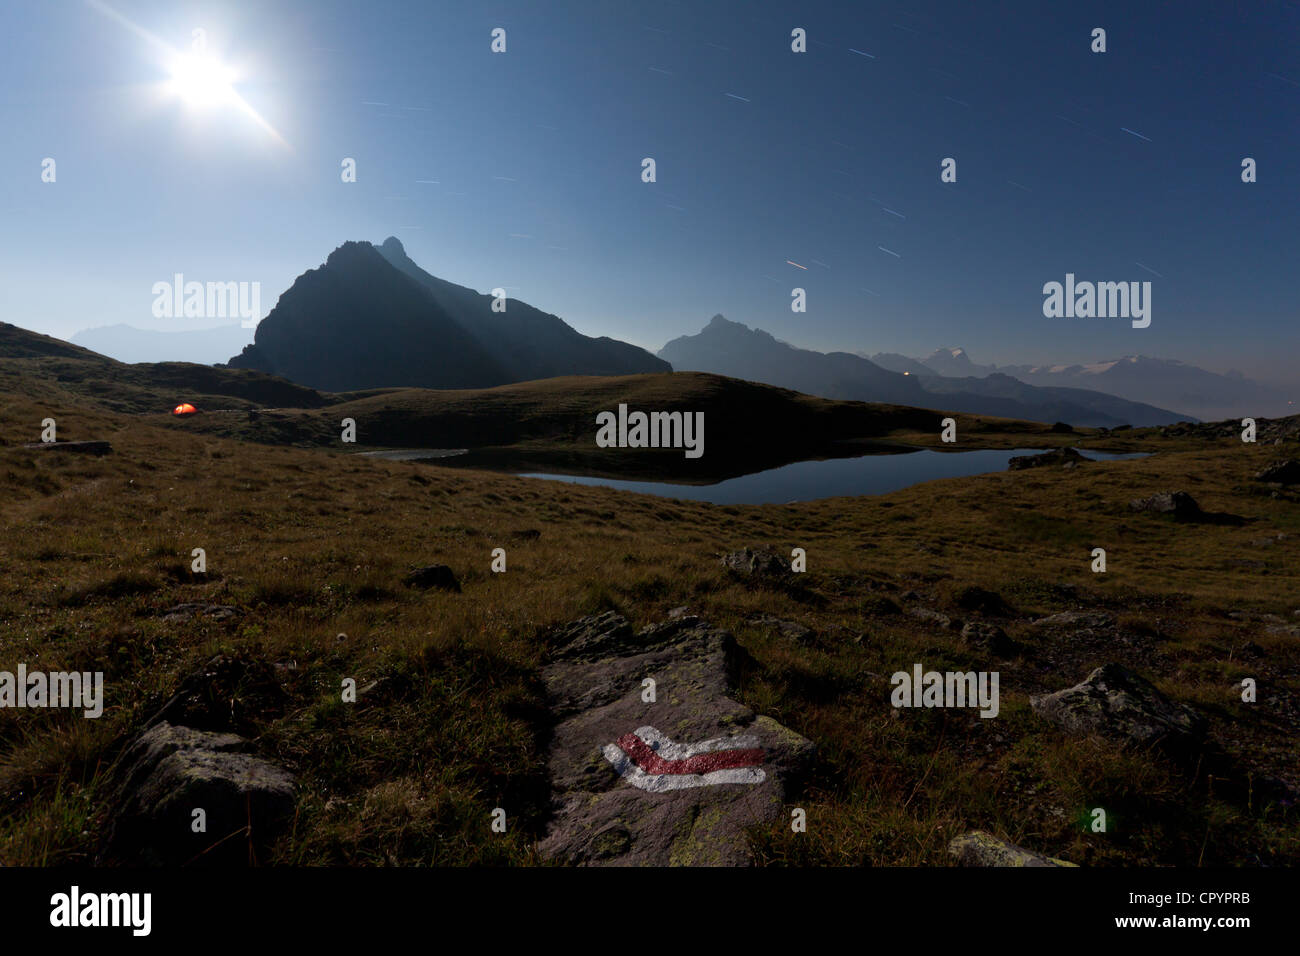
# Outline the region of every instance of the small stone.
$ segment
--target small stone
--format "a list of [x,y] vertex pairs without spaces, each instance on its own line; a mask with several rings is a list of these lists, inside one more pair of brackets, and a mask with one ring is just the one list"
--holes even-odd
[[412,570],[404,579],[405,585],[425,590],[435,588],[449,591],[460,592],[462,587],[449,566],[441,564],[433,564]]
[[998,656],[1008,656],[1014,652],[1016,645],[1000,627],[984,622],[978,622],[973,621],[965,624],[961,632],[962,639],[970,646],[984,648]]
[[925,607],[910,608],[907,613],[911,616],[926,623],[931,623],[948,630],[961,630],[963,622],[933,609]]

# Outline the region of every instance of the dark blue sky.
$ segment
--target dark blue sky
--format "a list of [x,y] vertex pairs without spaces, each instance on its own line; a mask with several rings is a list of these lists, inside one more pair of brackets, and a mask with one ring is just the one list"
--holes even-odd
[[[497,285],[591,334],[608,334],[655,349],[674,336],[697,331],[717,312],[808,348],[925,353],[939,346],[964,345],[978,362],[1091,361],[1139,352],[1291,382],[1300,345],[1295,288],[1300,257],[1300,13],[1297,3],[1004,3],[546,2],[86,2],[5,3],[0,19],[8,53],[1,64],[3,319],[56,335],[115,322],[170,330],[219,324],[151,316],[155,281],[260,281],[264,314],[291,281],[347,239],[401,238],[411,257],[436,275],[485,291]],[[1041,286],[1070,272],[1090,281],[1152,281],[1152,326],[1136,330],[1124,319],[1045,319]],[[229,67],[245,104],[198,107],[169,91],[168,47],[186,52],[194,27],[206,29],[209,54]],[[958,182],[940,183],[940,160],[956,157]],[[808,312],[790,312],[790,289],[807,289]],[[792,28],[807,29],[808,53],[790,52]],[[342,158],[357,159],[358,182],[340,182]],[[1259,182],[1241,183],[1240,161],[1257,160]],[[507,29],[507,53],[492,54],[490,30]],[[1108,52],[1090,52],[1092,28],[1106,28]],[[56,158],[57,183],[40,182],[42,158]],[[641,159],[656,158],[658,182],[641,182]]]

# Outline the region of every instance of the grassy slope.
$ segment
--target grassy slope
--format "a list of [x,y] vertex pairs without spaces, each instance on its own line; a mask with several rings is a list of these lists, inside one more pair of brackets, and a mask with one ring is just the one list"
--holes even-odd
[[[276,702],[252,686],[230,689],[239,729],[300,777],[299,817],[274,858],[281,863],[528,862],[545,821],[544,714],[536,674],[547,626],[611,606],[646,624],[681,604],[732,630],[753,659],[743,674],[742,699],[818,742],[822,760],[797,802],[808,810],[809,833],[795,836],[782,823],[754,837],[764,862],[944,864],[947,838],[974,825],[1084,864],[1300,862],[1295,812],[1252,791],[1251,773],[1297,779],[1298,641],[1225,616],[1241,607],[1292,617],[1300,574],[1300,502],[1257,492],[1249,477],[1279,450],[1224,440],[1139,461],[931,482],[885,496],[770,507],[724,507],[225,439],[173,423],[86,409],[61,387],[32,379],[0,399],[0,481],[5,531],[0,548],[0,668],[105,669],[109,706],[97,722],[60,712],[0,711],[0,863],[83,862],[103,829],[106,769],[122,747],[189,673],[218,651],[289,666],[276,673],[288,697]],[[1055,731],[1028,712],[1027,695],[1068,685],[1111,658],[1136,666],[1173,697],[1198,704],[1211,718],[1213,738],[1231,757],[1196,769]],[[991,722],[965,712],[892,710],[887,675],[916,661],[934,669],[999,669],[1003,715]],[[964,616],[953,600],[968,585],[995,589],[1020,612],[1008,629],[1027,653],[995,663],[964,647],[957,636],[894,613],[890,605],[922,603]],[[715,557],[724,550],[761,543],[808,549],[810,570],[795,593],[754,589],[724,574]],[[1135,637],[1126,646],[1092,647],[1037,636],[1025,618],[1080,606],[1111,608]],[[1128,499],[1168,487],[1185,488],[1208,509],[1250,517],[1246,527],[1178,525],[1126,512]],[[109,438],[116,452],[100,460],[22,450],[47,414],[58,418],[61,439]],[[448,562],[465,585],[461,595],[410,592],[399,583],[409,565]],[[164,625],[158,611],[197,599],[239,606],[238,620]],[[813,646],[800,646],[746,623],[757,611],[800,620],[820,633]],[[354,706],[338,702],[341,677],[383,681]],[[1109,810],[1110,833],[1085,833],[1080,815],[1095,805]],[[210,572],[200,581],[187,572],[191,547],[206,548]],[[1236,684],[1245,675],[1259,678],[1260,704],[1241,704]],[[487,816],[498,805],[510,812],[510,833],[492,835]],[[1108,548],[1109,573],[1088,572],[1091,547]],[[509,572],[489,574],[490,550],[507,548]]]

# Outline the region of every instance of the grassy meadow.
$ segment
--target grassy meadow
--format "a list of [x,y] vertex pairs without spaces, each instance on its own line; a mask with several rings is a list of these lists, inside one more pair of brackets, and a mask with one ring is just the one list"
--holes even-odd
[[[714,506],[479,471],[357,457],[338,447],[300,447],[210,433],[199,423],[107,410],[78,390],[12,371],[0,376],[0,669],[104,670],[106,706],[98,721],[68,711],[0,711],[0,862],[10,866],[90,863],[106,825],[114,760],[187,677],[220,656],[204,712],[208,728],[237,731],[299,779],[297,815],[267,864],[541,864],[533,848],[548,819],[545,749],[549,719],[538,676],[552,626],[610,608],[643,626],[681,606],[734,633],[747,654],[738,697],[818,744],[817,765],[790,800],[808,811],[808,833],[792,835],[784,820],[751,835],[759,864],[948,866],[947,840],[975,826],[1080,865],[1289,865],[1300,862],[1300,822],[1287,794],[1300,786],[1300,637],[1266,630],[1264,613],[1300,625],[1300,500],[1256,484],[1252,474],[1290,448],[1140,436],[1152,458],[933,481],[887,495],[776,506]],[[1195,705],[1210,721],[1210,747],[1197,765],[1059,731],[1030,712],[1028,696],[1069,686],[1112,659],[1138,670],[1172,698]],[[984,721],[974,711],[893,710],[888,676],[917,662],[929,669],[999,670],[1002,713]],[[998,660],[964,644],[959,634],[903,613],[917,606],[975,620],[984,590],[1011,607],[1002,623],[1019,650]],[[758,545],[807,549],[808,571],[787,588],[761,587],[720,566],[722,552]],[[1183,524],[1127,510],[1128,500],[1167,489],[1187,490],[1207,510],[1243,515],[1243,526]],[[1097,607],[1117,616],[1125,640],[1107,644],[1039,632],[1032,617]],[[28,449],[46,416],[57,419],[60,440],[107,439],[115,450],[102,459]],[[463,592],[409,590],[401,580],[413,566],[449,564]],[[234,606],[234,618],[164,622],[166,610],[187,602]],[[815,636],[799,643],[753,621],[761,613],[806,624]],[[963,447],[1010,447],[1025,436],[989,428]],[[1086,829],[1092,807],[1107,809],[1108,833]],[[490,832],[492,808],[508,810],[508,833]],[[1108,572],[1091,573],[1091,548],[1107,549]],[[1259,702],[1242,703],[1239,683],[1258,680]],[[343,677],[361,688],[356,704],[339,701]],[[491,550],[506,549],[507,573],[490,573]],[[207,573],[191,572],[192,549],[205,549]],[[726,414],[710,415],[712,434],[726,433]]]

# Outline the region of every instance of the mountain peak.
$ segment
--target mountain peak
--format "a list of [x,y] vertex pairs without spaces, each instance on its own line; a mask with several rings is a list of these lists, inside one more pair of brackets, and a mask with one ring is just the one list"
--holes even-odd
[[706,326],[706,329],[712,328],[743,327],[740,323],[734,322],[725,318],[722,314],[719,313],[714,315]]
[[390,254],[401,255],[405,255],[405,251],[401,242],[394,236],[388,236],[380,246],[381,250]]

